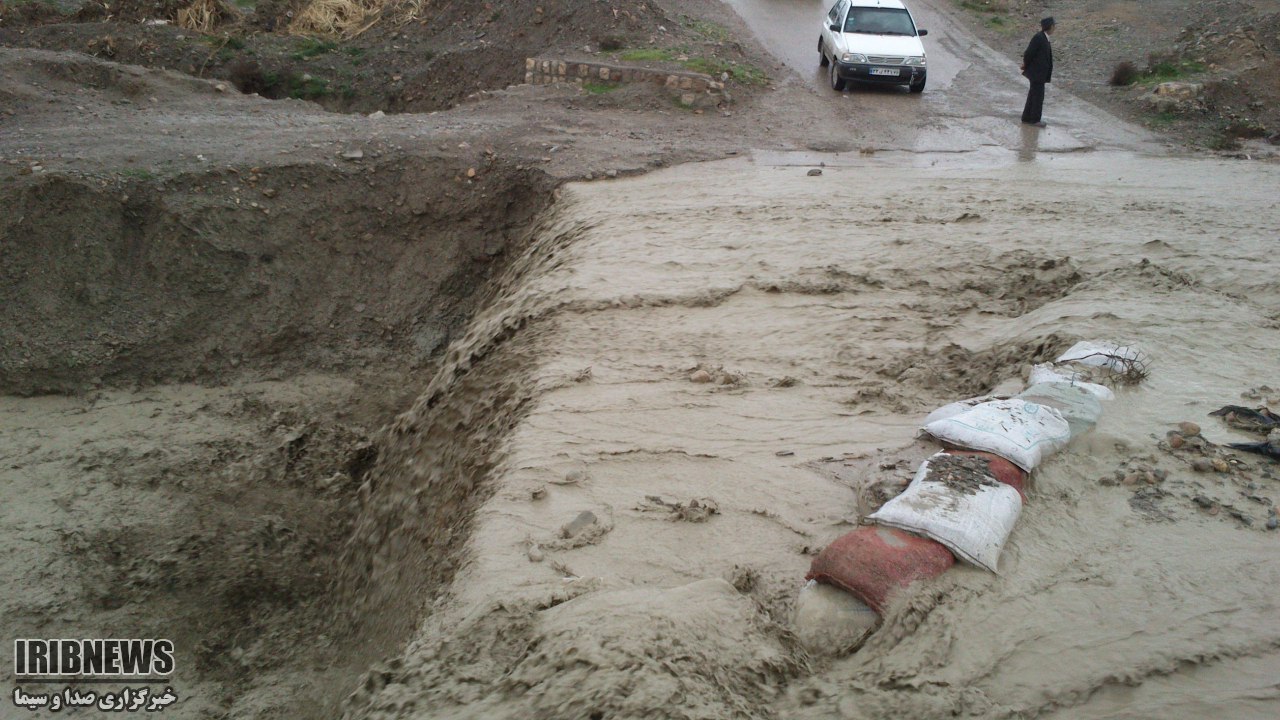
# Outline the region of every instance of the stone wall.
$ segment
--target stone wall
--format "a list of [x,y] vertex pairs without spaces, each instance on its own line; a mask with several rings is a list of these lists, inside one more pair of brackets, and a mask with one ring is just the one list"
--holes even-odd
[[595,62],[582,62],[542,58],[527,58],[525,66],[525,84],[577,83],[649,83],[663,88],[678,98],[681,103],[688,106],[717,105],[728,100],[728,95],[724,91],[724,84],[702,73],[613,65]]

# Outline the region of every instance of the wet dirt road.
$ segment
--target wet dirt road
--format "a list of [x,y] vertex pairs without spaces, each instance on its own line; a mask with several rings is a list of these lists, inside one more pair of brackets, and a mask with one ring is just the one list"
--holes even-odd
[[[919,0],[908,5],[919,27],[930,31],[923,41],[928,58],[928,87],[922,95],[912,95],[903,87],[856,86],[838,94],[830,88],[825,70],[819,67],[816,46],[821,24],[831,3],[826,0],[727,0],[764,46],[793,71],[789,82],[805,83],[820,95],[830,97],[837,110],[832,122],[870,134],[875,147],[927,152],[963,152],[992,147],[1016,150],[1024,154],[1076,151],[1105,147],[1156,151],[1161,143],[1140,128],[1124,123],[1088,103],[1049,88],[1046,103],[1047,129],[1024,128],[1019,120],[1027,86],[1015,62],[996,53],[968,31],[944,2]],[[1027,38],[1037,29],[1028,23]]]

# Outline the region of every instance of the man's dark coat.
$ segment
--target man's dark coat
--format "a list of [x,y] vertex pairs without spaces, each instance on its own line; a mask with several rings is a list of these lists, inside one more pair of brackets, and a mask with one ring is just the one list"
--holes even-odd
[[1024,75],[1032,82],[1049,83],[1051,77],[1053,66],[1052,52],[1050,42],[1046,33],[1042,31],[1034,35],[1024,53],[1023,60],[1025,67]]

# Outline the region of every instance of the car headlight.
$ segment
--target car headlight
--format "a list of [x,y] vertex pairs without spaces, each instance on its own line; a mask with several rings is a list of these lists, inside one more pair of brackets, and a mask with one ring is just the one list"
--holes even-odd
[[913,56],[905,58],[904,65],[913,66],[926,66],[926,60],[925,56]]
[[864,54],[856,53],[843,53],[841,57],[841,62],[852,63],[866,63],[867,59]]

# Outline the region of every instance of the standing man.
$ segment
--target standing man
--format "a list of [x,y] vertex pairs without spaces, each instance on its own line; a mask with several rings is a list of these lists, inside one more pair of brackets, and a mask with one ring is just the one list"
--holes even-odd
[[1029,79],[1030,86],[1025,106],[1021,118],[1022,122],[1040,127],[1047,127],[1041,119],[1045,89],[1045,85],[1050,82],[1053,65],[1052,52],[1049,36],[1055,28],[1055,20],[1051,17],[1046,17],[1040,22],[1042,30],[1033,37],[1025,50],[1021,67],[1023,75]]

